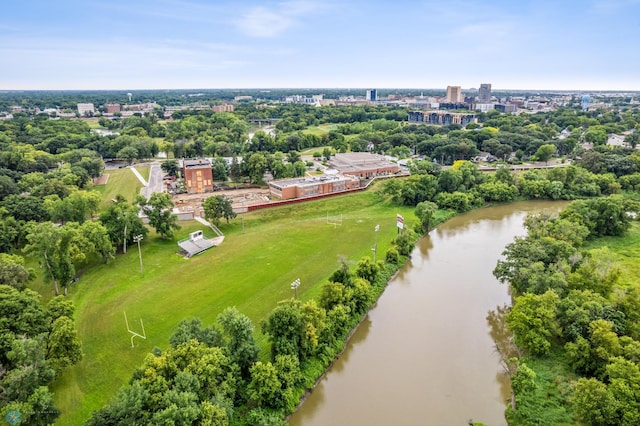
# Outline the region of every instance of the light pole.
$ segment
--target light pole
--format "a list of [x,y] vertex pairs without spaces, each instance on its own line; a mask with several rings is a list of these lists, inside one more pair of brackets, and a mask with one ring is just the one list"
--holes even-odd
[[372,249],[374,256],[373,261],[374,259],[374,263],[376,263],[377,245],[378,233],[379,229],[379,225],[376,225],[374,229],[375,233],[375,243],[373,248]]
[[293,289],[295,293],[295,299],[297,299],[298,298],[297,293],[297,289],[300,285],[300,280],[298,277],[291,285],[291,289]]
[[134,236],[133,241],[137,243],[139,252],[140,268],[142,276],[143,278],[144,276],[144,271],[143,266],[141,253],[140,242],[143,238],[143,235],[141,234]]

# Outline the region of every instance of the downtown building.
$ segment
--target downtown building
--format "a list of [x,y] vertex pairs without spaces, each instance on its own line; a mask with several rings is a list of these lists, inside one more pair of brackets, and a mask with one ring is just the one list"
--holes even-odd
[[477,123],[477,117],[475,114],[465,113],[458,113],[446,111],[411,111],[408,115],[408,123],[438,125],[448,125],[455,124],[463,126],[463,127],[470,123]]
[[462,94],[461,86],[447,86],[446,98],[445,102],[448,103],[454,104],[461,103],[465,100]]
[[477,102],[480,103],[490,103],[491,99],[491,89],[492,85],[491,84],[483,83],[485,84],[481,84],[478,93]]

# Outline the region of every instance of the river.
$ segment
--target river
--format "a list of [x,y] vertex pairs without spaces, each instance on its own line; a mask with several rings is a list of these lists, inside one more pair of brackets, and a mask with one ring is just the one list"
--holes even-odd
[[343,352],[305,401],[289,419],[290,426],[385,425],[467,425],[470,419],[492,426],[506,425],[504,411],[510,394],[509,382],[500,365],[487,319],[488,312],[511,302],[508,289],[493,277],[492,272],[505,247],[516,235],[524,235],[523,220],[528,212],[548,209],[558,211],[565,206],[564,202],[538,202],[530,201],[479,209],[456,217],[440,226],[418,242],[409,262],[403,266],[370,312],[354,333]]

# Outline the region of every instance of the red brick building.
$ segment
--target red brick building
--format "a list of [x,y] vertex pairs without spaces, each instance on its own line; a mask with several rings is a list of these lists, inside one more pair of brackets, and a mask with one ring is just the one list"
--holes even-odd
[[184,179],[186,188],[188,193],[194,193],[213,192],[213,180],[211,162],[207,159],[186,159],[182,161],[182,175]]
[[282,179],[269,182],[270,194],[275,197],[285,200],[288,199],[301,198],[344,191],[359,188],[361,182],[358,178],[351,176],[336,175],[332,176],[326,175],[315,177],[298,178]]

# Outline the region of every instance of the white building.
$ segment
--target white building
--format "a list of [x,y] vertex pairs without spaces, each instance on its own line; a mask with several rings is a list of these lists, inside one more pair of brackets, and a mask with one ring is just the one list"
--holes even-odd
[[94,104],[92,103],[78,103],[77,106],[78,113],[81,117],[88,116],[92,116],[95,112]]

